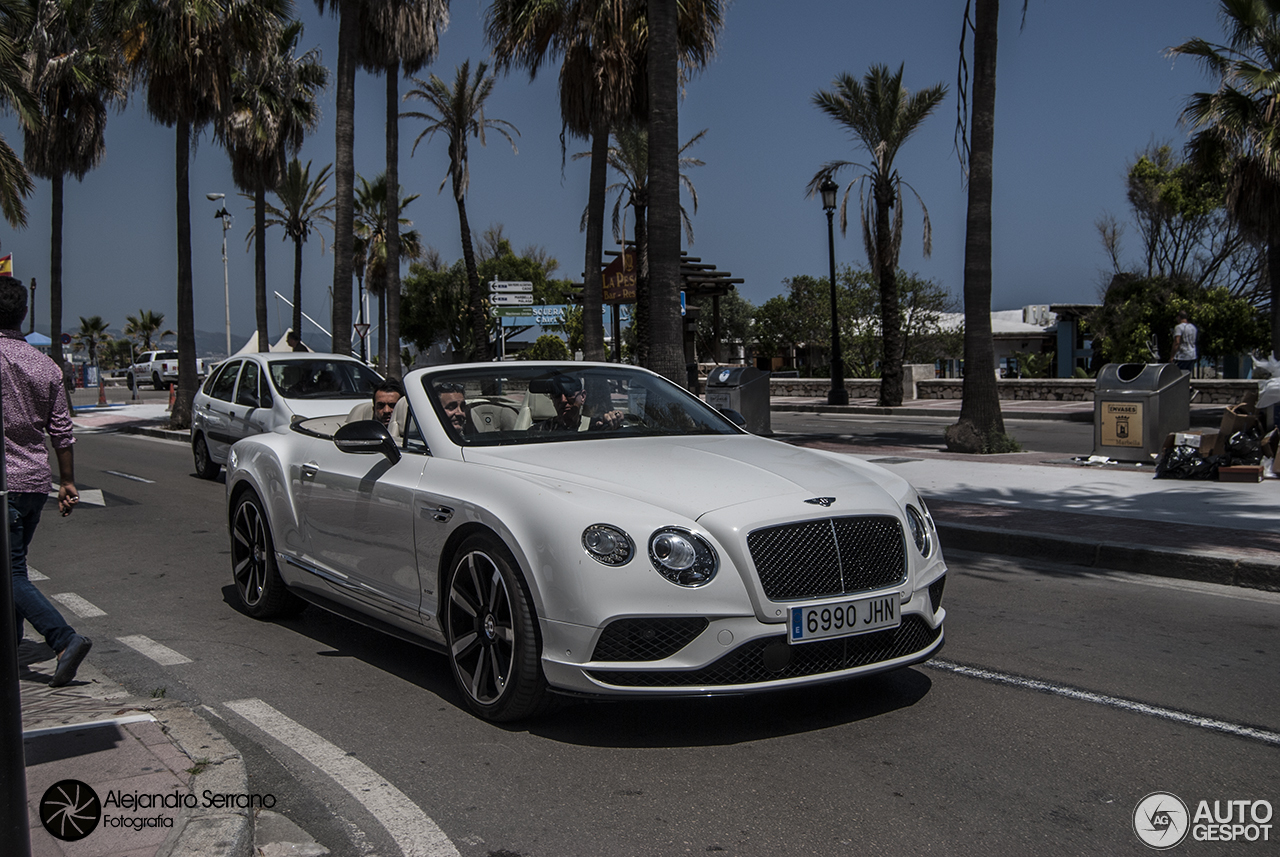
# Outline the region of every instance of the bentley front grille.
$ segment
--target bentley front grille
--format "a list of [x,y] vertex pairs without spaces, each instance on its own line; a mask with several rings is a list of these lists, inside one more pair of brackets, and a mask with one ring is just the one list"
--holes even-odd
[[905,542],[900,521],[893,516],[860,516],[823,519],[787,524],[756,530],[748,535],[747,544],[766,595],[773,600],[827,597],[861,592],[894,585],[906,578]]
[[684,617],[680,618],[631,618],[612,621],[602,632],[592,657],[592,661],[641,661],[660,660],[671,656],[688,644],[708,627],[710,621],[701,617]]
[[755,639],[741,646],[704,668],[692,671],[622,671],[588,670],[590,676],[606,684],[624,687],[700,687],[744,685],[836,672],[900,658],[926,650],[935,643],[942,633],[942,626],[933,629],[918,615],[905,616],[900,627],[861,635],[790,646],[783,636]]

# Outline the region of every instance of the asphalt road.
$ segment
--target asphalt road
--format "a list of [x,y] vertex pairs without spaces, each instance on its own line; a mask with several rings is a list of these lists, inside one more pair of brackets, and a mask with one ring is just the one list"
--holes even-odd
[[[558,857],[703,853],[743,855],[1148,853],[1132,830],[1134,806],[1152,791],[1170,791],[1186,801],[1280,800],[1280,688],[1274,669],[1280,646],[1280,595],[1126,576],[1087,574],[1052,564],[952,555],[945,599],[948,643],[938,661],[883,676],[819,689],[740,698],[571,704],[537,721],[503,727],[477,720],[463,708],[444,658],[311,608],[294,620],[262,624],[238,612],[231,588],[222,483],[197,480],[186,445],[140,437],[80,433],[76,456],[79,487],[102,489],[105,506],[81,505],[69,519],[46,515],[31,551],[31,564],[49,577],[47,592],[74,592],[107,614],[71,622],[97,640],[91,660],[134,692],[180,698],[214,721],[247,757],[253,791],[276,795],[276,807],[340,857],[402,854],[405,832],[426,817],[466,857]],[[1177,851],[1196,854],[1275,854],[1275,842],[1188,842]],[[142,634],[192,660],[165,667],[117,640]],[[930,430],[929,421],[912,419],[863,428],[878,437]],[[840,430],[860,431],[860,421],[834,417]],[[419,839],[417,854],[449,853]]]

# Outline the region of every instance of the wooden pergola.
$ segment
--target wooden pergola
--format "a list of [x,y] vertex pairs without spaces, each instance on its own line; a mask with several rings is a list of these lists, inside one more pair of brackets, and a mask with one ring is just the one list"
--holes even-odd
[[[744,283],[744,278],[734,278],[730,272],[721,271],[713,264],[703,262],[700,257],[692,257],[682,250],[680,267],[681,289],[686,293],[686,305],[701,307],[705,298],[711,298],[714,345],[713,359],[717,363],[722,362],[721,348],[722,336],[719,300],[734,290],[736,285]],[[628,254],[635,253],[634,242],[627,241],[626,248]],[[616,258],[622,251],[608,250],[605,255]]]

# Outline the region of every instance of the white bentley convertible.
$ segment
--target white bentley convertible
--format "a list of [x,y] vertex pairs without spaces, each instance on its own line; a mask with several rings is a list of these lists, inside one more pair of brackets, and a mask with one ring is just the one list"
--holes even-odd
[[845,679],[925,661],[942,647],[944,565],[932,519],[917,492],[900,477],[849,456],[801,449],[745,433],[728,417],[650,371],[615,364],[531,363],[468,364],[411,372],[390,426],[340,416],[313,418],[232,446],[226,481],[234,583],[248,613],[264,619],[298,610],[308,602],[446,653],[465,703],[482,717],[509,721],[542,711],[553,695],[628,696],[734,694]]

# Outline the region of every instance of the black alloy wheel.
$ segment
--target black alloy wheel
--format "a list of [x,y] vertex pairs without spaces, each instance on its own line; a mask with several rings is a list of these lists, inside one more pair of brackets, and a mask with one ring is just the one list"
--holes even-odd
[[550,701],[542,671],[534,612],[513,558],[500,540],[488,534],[469,536],[456,553],[447,582],[444,620],[451,666],[455,680],[470,710],[492,721],[518,720],[543,711]]
[[193,443],[193,455],[196,473],[200,478],[208,480],[216,479],[220,470],[220,465],[213,461],[209,454],[206,439],[203,434],[198,434]]
[[238,595],[247,613],[256,619],[266,619],[295,614],[305,606],[304,602],[288,590],[278,572],[269,525],[257,495],[249,490],[237,500],[233,514],[231,532],[231,552],[234,584]]

